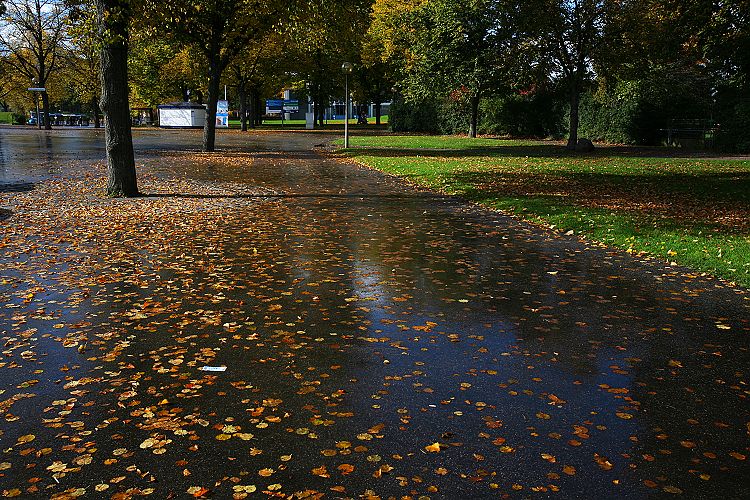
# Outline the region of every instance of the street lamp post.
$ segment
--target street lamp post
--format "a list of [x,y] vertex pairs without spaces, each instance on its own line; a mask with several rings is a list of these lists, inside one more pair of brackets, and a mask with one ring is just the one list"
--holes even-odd
[[40,115],[39,98],[40,96],[36,92],[32,95],[34,95],[36,104],[36,119],[37,125],[39,130],[41,130],[41,122]]
[[347,148],[349,147],[349,132],[348,128],[349,116],[349,102],[348,79],[349,75],[353,69],[353,64],[349,62],[344,62],[341,67],[341,69],[345,74],[345,116],[344,129],[345,133],[344,142],[344,147]]
[[37,84],[37,79],[33,77],[32,82],[32,87],[27,89],[33,93],[36,106],[36,123],[39,130],[41,130],[41,122],[40,115],[39,102],[40,92],[46,91],[46,88],[38,87]]

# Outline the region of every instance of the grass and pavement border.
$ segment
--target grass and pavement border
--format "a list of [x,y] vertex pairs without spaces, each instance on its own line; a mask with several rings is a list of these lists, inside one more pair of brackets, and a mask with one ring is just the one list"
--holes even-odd
[[398,135],[352,136],[351,148],[336,151],[364,165],[401,178],[416,185],[463,198],[563,233],[574,234],[644,257],[653,257],[716,276],[745,287],[750,287],[750,158],[712,157],[706,154],[672,149],[605,146],[588,155],[569,152],[558,142],[443,136]]

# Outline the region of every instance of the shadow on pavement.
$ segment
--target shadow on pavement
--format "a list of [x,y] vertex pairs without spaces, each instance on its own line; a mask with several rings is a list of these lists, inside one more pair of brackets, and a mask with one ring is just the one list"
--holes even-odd
[[171,198],[194,199],[258,199],[262,200],[269,199],[280,199],[287,198],[291,199],[310,198],[328,198],[351,199],[383,199],[402,200],[413,199],[434,198],[438,199],[447,197],[429,193],[424,193],[417,195],[387,194],[382,195],[362,193],[322,193],[256,194],[195,194],[173,193],[155,193],[153,194],[145,193],[140,197],[147,198]]
[[23,182],[21,183],[0,183],[0,193],[26,192],[33,190],[35,186],[33,183]]

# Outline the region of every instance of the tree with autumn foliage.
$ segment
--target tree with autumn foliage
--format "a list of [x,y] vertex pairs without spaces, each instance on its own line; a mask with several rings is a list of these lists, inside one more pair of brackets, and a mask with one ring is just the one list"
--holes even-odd
[[343,96],[344,78],[341,68],[343,62],[358,62],[360,42],[368,28],[371,0],[321,0],[317,2],[299,2],[284,32],[288,41],[291,54],[297,66],[298,77],[306,83],[307,91],[315,104],[315,114],[318,125],[322,127],[324,120],[324,111],[333,96]]
[[167,2],[145,1],[145,11],[149,18],[158,28],[160,33],[169,33],[177,42],[186,44],[201,54],[205,61],[208,80],[207,109],[203,140],[203,151],[215,151],[216,115],[221,82],[224,71],[233,59],[245,49],[251,41],[260,39],[279,25],[290,13],[292,1],[270,2],[259,0],[186,0],[178,2]]
[[68,80],[68,85],[80,101],[87,104],[94,118],[94,127],[99,129],[101,125],[99,103],[99,98],[101,91],[100,79],[98,78],[100,67],[100,46],[97,34],[97,13],[93,0],[86,0],[71,5],[68,32],[70,40],[69,48],[65,53],[65,74]]
[[361,63],[364,69],[361,78],[362,93],[374,103],[376,124],[380,124],[381,104],[394,96],[394,88],[404,79],[407,69],[411,64],[412,55],[407,38],[404,21],[405,17],[423,4],[426,0],[374,0],[370,14],[369,26],[361,41],[360,54]]
[[248,131],[248,123],[253,129],[261,117],[261,98],[264,91],[272,94],[287,82],[285,76],[286,71],[291,69],[289,62],[284,53],[284,38],[282,34],[277,32],[272,32],[262,39],[250,42],[247,48],[237,55],[228,68],[227,81],[236,91],[238,100],[241,131]]
[[459,104],[467,103],[470,116],[468,135],[476,138],[480,99],[500,93],[512,85],[511,76],[513,72],[517,48],[514,22],[515,6],[504,0],[432,0],[423,4],[406,18],[409,28],[410,49],[412,60],[404,81],[404,95],[419,101],[432,97],[447,98]]
[[[68,12],[67,6],[61,0],[6,0],[4,5],[5,13],[0,23],[0,55],[3,63],[25,78],[31,86],[45,89],[51,77],[60,70],[64,46],[67,42],[67,33],[66,29]],[[49,96],[46,90],[41,92],[44,125],[46,129],[52,129],[49,117],[50,105]]]
[[207,82],[202,56],[189,46],[183,46],[171,39],[156,37],[151,26],[140,26],[131,36],[131,46],[129,56],[129,72],[131,87],[131,101],[134,105],[148,108],[152,110],[161,103],[180,100],[187,102],[191,100],[191,96],[195,96],[201,105]]

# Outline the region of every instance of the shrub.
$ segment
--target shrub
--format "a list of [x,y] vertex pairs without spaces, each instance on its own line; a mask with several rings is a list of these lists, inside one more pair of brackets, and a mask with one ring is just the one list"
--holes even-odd
[[420,102],[409,102],[399,98],[392,103],[390,110],[389,122],[391,130],[395,132],[419,132],[436,133],[440,132],[439,124],[438,111],[434,101],[428,100]]
[[518,94],[514,94],[503,97],[496,97],[483,100],[480,109],[480,133],[529,137],[561,137],[565,131],[566,108],[552,93],[540,93],[526,96]]
[[717,148],[727,151],[734,152],[746,153],[750,152],[750,98],[732,98],[734,99],[719,100],[718,113],[719,125],[715,140]]
[[[531,137],[558,137],[564,133],[565,109],[551,94],[541,94],[536,96],[527,96],[513,95],[506,97],[497,97],[482,99],[480,106],[478,131],[482,134],[509,135]],[[390,109],[391,129],[395,132],[420,132],[450,134],[466,134],[469,128],[470,113],[467,101],[444,98],[437,98],[418,102],[397,100]]]

